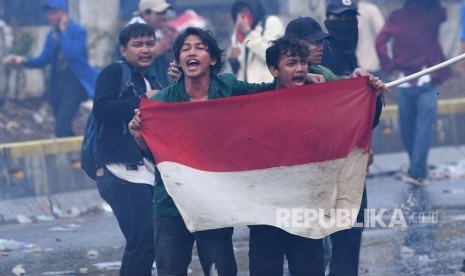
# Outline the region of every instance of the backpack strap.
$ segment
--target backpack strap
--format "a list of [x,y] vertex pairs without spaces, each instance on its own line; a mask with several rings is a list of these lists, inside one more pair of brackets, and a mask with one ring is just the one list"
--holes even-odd
[[117,60],[118,64],[120,64],[122,71],[122,76],[120,85],[119,98],[121,98],[123,93],[132,87],[133,92],[135,97],[137,97],[138,96],[136,90],[135,92],[134,84],[132,81],[132,75],[131,70],[128,64],[123,60]]
[[[133,89],[132,90],[134,97],[138,98],[139,96],[138,92],[136,91],[134,83],[132,81],[132,74],[131,69],[127,63],[123,60],[117,60],[118,64],[120,65],[122,70],[122,74],[120,86],[119,97],[120,98],[122,97],[123,93],[129,89]],[[122,122],[123,128],[123,133],[126,133],[127,129],[127,125],[124,121]]]

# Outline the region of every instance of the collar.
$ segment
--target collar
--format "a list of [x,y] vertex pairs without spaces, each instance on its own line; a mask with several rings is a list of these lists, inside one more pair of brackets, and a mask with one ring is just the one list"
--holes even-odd
[[[216,75],[210,75],[208,94],[208,98],[211,99],[220,98],[224,98],[225,96],[221,88],[221,82],[218,76]],[[177,93],[178,93],[181,98],[185,101],[190,101],[190,99],[187,93],[185,86],[184,79],[184,75],[183,74],[175,84]]]

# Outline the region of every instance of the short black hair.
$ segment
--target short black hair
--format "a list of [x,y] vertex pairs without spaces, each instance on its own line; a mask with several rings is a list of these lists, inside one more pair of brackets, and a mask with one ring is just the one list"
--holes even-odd
[[254,20],[252,27],[253,30],[256,27],[257,23],[261,21],[265,18],[266,14],[266,12],[263,3],[259,0],[236,0],[231,8],[231,15],[234,23],[236,20],[237,14],[246,10],[250,11],[253,14]]
[[296,37],[294,36],[285,35],[271,42],[271,46],[267,48],[266,53],[266,62],[268,67],[272,66],[278,69],[278,66],[281,56],[285,55],[290,56],[296,56],[306,61],[309,54],[309,50],[308,46]]
[[194,27],[189,27],[181,34],[177,37],[174,43],[173,47],[174,57],[177,64],[180,64],[180,53],[186,38],[190,35],[195,35],[201,38],[202,43],[206,45],[211,58],[217,61],[215,65],[210,66],[210,73],[213,75],[220,73],[224,64],[223,57],[224,50],[220,48],[211,31],[198,28]]
[[244,11],[250,11],[250,9],[246,4],[239,1],[233,5],[233,6],[231,10],[231,15],[234,23],[236,20],[236,18],[238,14]]
[[154,30],[150,25],[143,23],[135,23],[127,25],[120,33],[119,36],[119,42],[120,46],[122,46],[126,47],[128,43],[131,38],[148,37],[152,37],[156,39],[155,31]]

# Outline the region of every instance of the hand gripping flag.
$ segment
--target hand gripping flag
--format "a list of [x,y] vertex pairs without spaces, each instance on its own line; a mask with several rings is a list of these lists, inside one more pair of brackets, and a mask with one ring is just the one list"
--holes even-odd
[[376,97],[368,83],[368,77],[358,78],[267,92],[251,95],[197,102],[164,103],[147,100],[141,101],[142,133],[157,162],[167,191],[173,199],[189,230],[194,231],[234,226],[266,224],[279,227],[290,233],[311,238],[320,238],[340,230],[350,228],[355,222],[360,206],[367,166]]

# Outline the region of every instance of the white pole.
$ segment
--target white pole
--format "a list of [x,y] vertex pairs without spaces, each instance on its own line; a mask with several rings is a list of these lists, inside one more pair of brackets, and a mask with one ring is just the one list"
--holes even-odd
[[465,59],[465,53],[445,61],[441,63],[413,74],[404,77],[388,83],[386,83],[386,86],[390,88],[401,84],[430,73],[455,63],[464,59]]

